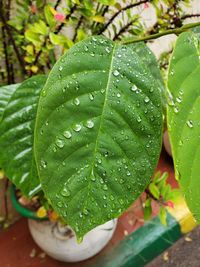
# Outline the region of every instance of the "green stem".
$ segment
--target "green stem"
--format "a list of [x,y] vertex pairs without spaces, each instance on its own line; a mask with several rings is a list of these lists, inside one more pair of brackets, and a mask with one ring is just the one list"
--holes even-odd
[[193,28],[199,26],[200,26],[200,22],[195,22],[197,23],[190,23],[183,26],[179,28],[171,29],[167,30],[163,32],[161,32],[154,34],[142,37],[131,39],[121,42],[124,44],[128,44],[143,41],[145,41],[158,38],[163,36],[171,34],[175,34],[177,35],[183,32],[189,30],[187,29]]

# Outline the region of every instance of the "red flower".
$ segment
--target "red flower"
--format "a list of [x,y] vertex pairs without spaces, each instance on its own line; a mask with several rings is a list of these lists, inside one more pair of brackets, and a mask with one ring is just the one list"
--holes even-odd
[[174,203],[173,202],[169,200],[170,201],[166,201],[164,204],[164,206],[167,206],[171,208],[174,208]]
[[60,13],[56,13],[54,16],[55,20],[62,22],[64,22],[65,18],[65,16],[64,15]]
[[148,3],[144,3],[144,9],[145,9],[149,8],[149,4]]
[[36,14],[38,10],[37,9],[36,5],[31,5],[31,7],[30,8],[32,13],[35,14]]

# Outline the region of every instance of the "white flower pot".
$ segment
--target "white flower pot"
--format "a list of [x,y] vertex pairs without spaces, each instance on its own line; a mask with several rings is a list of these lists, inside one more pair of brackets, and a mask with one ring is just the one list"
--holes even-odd
[[28,223],[31,234],[34,240],[41,249],[47,254],[53,258],[61,261],[70,262],[76,262],[84,260],[89,258],[95,255],[105,247],[112,237],[116,227],[117,223],[117,219],[109,221],[104,224],[99,226],[92,230],[84,236],[82,243],[78,244],[74,233],[69,226],[63,226],[59,223],[53,223],[49,221],[38,221],[29,219]]

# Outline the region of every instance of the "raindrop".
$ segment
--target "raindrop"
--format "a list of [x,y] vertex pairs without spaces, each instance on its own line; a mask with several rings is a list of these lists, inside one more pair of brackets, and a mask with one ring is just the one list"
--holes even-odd
[[89,93],[89,98],[90,100],[94,100],[94,97],[92,93]]
[[59,68],[59,71],[62,71],[63,69],[63,67],[61,65]]
[[102,160],[100,159],[98,159],[98,163],[101,164]]
[[77,98],[75,98],[73,102],[74,102],[74,104],[78,106],[80,104],[80,100]]
[[77,132],[79,132],[81,130],[82,126],[80,124],[76,124],[73,126],[73,130]]
[[84,50],[87,52],[88,51],[88,47],[86,46],[84,46]]
[[126,175],[127,173],[127,176],[129,176],[131,175],[130,171],[127,171]]
[[68,139],[70,139],[72,135],[70,131],[65,131],[63,134],[64,137]]
[[106,157],[108,157],[108,152],[106,151],[104,155]]
[[84,215],[88,215],[89,212],[88,211],[86,208],[84,208],[83,213]]
[[108,189],[107,185],[105,183],[103,186],[103,190],[107,191]]
[[135,92],[136,90],[137,92],[137,88],[138,89],[136,85],[133,85],[131,88],[131,90]]
[[64,196],[69,197],[70,196],[70,192],[67,188],[63,188],[62,192],[61,190],[61,195]]
[[148,103],[150,101],[149,97],[146,96],[144,100],[145,103]]
[[137,122],[141,123],[140,122],[142,121],[140,116],[137,117]]
[[113,73],[114,76],[118,76],[120,74],[118,70],[114,70]]
[[96,55],[94,54],[96,53],[92,52],[89,54],[93,57]]
[[123,205],[124,203],[123,199],[119,199],[120,204]]
[[86,127],[91,129],[92,128],[94,127],[94,122],[92,120],[88,120],[85,125]]
[[44,98],[46,95],[46,90],[42,90],[41,94]]
[[110,198],[113,202],[114,199],[114,196],[112,195],[111,194]]
[[55,142],[57,146],[57,147],[62,148],[64,147],[64,141],[63,140],[58,138],[57,140],[56,138],[56,142]]
[[187,123],[187,124],[189,128],[193,128],[193,124],[192,120],[188,120]]
[[176,100],[178,103],[181,103],[182,99],[181,97],[177,97]]
[[100,183],[103,184],[104,184],[104,181],[101,177],[100,179]]
[[46,168],[47,166],[47,165],[46,161],[42,160],[41,161],[41,166],[42,168]]
[[104,195],[103,198],[105,201],[107,199],[106,195]]
[[91,179],[94,183],[96,180],[97,179],[93,176],[92,175]]
[[106,47],[106,49],[105,49],[107,53],[110,53],[111,52],[110,47]]
[[178,107],[175,106],[173,110],[174,110],[175,113],[178,113],[179,111]]
[[117,97],[119,98],[121,96],[120,93],[117,93]]
[[61,208],[63,205],[61,204],[63,203],[59,201],[58,203],[57,201],[57,206]]

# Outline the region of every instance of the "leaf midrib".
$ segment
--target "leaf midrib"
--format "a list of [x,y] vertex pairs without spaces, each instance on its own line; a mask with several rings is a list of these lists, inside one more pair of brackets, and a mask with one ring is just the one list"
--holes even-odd
[[95,156],[97,152],[99,137],[100,132],[101,132],[102,121],[102,117],[103,117],[106,104],[107,100],[107,96],[109,88],[111,78],[113,67],[114,55],[117,45],[118,44],[114,44],[113,51],[111,57],[110,70],[109,70],[107,86],[106,86],[104,102],[102,109],[102,113],[100,119],[99,127],[95,144],[93,156],[93,162],[92,162],[90,175],[88,177],[90,180],[88,184],[89,189],[88,190],[87,197],[86,197],[84,202],[83,209],[84,211],[86,200],[87,202],[88,197],[90,193],[91,180],[90,178],[94,169],[95,160]]

